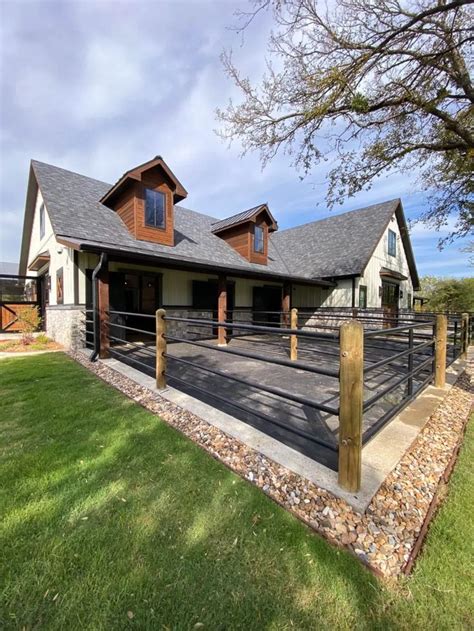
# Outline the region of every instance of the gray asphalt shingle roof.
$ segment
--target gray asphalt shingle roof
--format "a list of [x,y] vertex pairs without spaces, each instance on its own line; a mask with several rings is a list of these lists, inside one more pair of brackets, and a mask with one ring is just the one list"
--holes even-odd
[[98,243],[128,252],[133,252],[217,265],[242,270],[265,272],[309,279],[362,273],[389,220],[399,204],[399,200],[394,200],[271,234],[269,238],[268,266],[264,266],[248,262],[219,237],[213,234],[218,219],[175,205],[175,243],[173,247],[137,240],[132,237],[118,215],[98,201],[111,188],[109,184],[50,165],[32,160],[32,167],[42,194],[56,236],[68,237],[79,242]]
[[10,262],[0,261],[0,274],[3,275],[18,275],[19,266],[18,263],[14,263]]
[[[175,205],[175,243],[174,247],[137,240],[131,235],[118,215],[112,210],[97,201],[110,189],[111,185],[37,161],[32,161],[32,165],[56,236],[70,237],[79,241],[90,241],[118,247],[122,250],[150,255],[166,255],[173,258],[231,267],[236,269],[262,271],[262,266],[248,262],[219,237],[213,234],[211,227],[218,219]],[[269,243],[267,272],[288,275],[289,271],[275,247]]]
[[381,203],[330,217],[317,221],[274,233],[271,238],[285,258],[287,265],[297,267],[303,275],[324,277],[362,274],[390,219],[401,202],[398,198],[387,202]]

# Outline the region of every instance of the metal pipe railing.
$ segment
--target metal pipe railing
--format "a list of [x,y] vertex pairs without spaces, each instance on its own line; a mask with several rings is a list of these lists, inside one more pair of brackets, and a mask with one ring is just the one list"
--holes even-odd
[[210,350],[225,353],[268,363],[302,370],[313,373],[331,377],[338,378],[339,372],[335,370],[324,369],[301,362],[274,358],[270,359],[257,354],[246,351],[239,351],[226,347],[222,347],[205,343],[197,340],[190,340],[174,336],[167,335],[164,337],[168,341],[178,342],[209,349]]
[[255,380],[236,376],[215,368],[213,368],[173,355],[165,353],[165,357],[181,363],[210,373],[242,384],[252,388],[287,399],[318,410],[326,412],[332,415],[337,415],[339,410],[305,397],[299,396],[275,386],[269,386]]

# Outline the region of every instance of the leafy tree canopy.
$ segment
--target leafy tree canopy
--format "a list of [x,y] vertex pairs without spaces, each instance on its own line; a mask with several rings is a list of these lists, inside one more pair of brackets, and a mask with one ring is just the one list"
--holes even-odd
[[474,87],[472,78],[474,30],[473,0],[335,0],[326,4],[315,0],[255,0],[253,12],[241,15],[244,30],[265,9],[273,12],[275,29],[270,38],[268,49],[277,66],[269,60],[266,73],[259,85],[253,85],[234,65],[231,51],[222,55],[225,70],[240,89],[243,99],[238,105],[230,101],[226,108],[217,112],[221,124],[220,135],[227,139],[240,139],[244,150],[258,150],[264,165],[281,149],[291,154],[295,165],[305,174],[329,155],[338,155],[337,166],[329,172],[327,201],[330,207],[371,186],[379,175],[388,171],[419,171],[421,187],[428,191],[429,205],[422,219],[436,229],[446,225],[449,217],[456,217],[455,227],[448,239],[469,234],[474,224]]
[[421,287],[419,294],[428,301],[424,306],[424,310],[431,311],[474,312],[474,278],[462,278],[458,279],[450,278],[442,278],[431,276],[425,276],[420,279]]

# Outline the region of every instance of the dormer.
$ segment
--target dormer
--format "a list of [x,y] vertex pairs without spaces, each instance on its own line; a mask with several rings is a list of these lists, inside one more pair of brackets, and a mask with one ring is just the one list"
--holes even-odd
[[157,157],[125,173],[119,180],[103,197],[100,202],[115,211],[120,217],[129,231],[135,239],[172,246],[174,245],[174,204],[187,197],[187,192],[161,157]]
[[278,225],[269,210],[267,204],[262,204],[212,224],[212,232],[224,240],[243,257],[250,262],[266,265],[268,258],[268,235],[278,229]]

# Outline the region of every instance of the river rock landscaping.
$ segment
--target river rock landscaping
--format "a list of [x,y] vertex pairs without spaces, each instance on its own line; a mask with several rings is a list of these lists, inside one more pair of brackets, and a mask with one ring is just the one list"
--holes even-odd
[[83,353],[75,352],[71,356],[98,376],[176,428],[276,501],[334,544],[348,549],[375,572],[384,577],[394,577],[410,569],[419,546],[419,536],[426,530],[425,523],[433,512],[440,486],[462,440],[463,432],[473,404],[472,357],[468,362],[467,369],[458,379],[398,464],[382,484],[363,515],[343,501],[212,426],[202,419],[163,399],[158,393],[143,387],[100,362],[91,363]]

